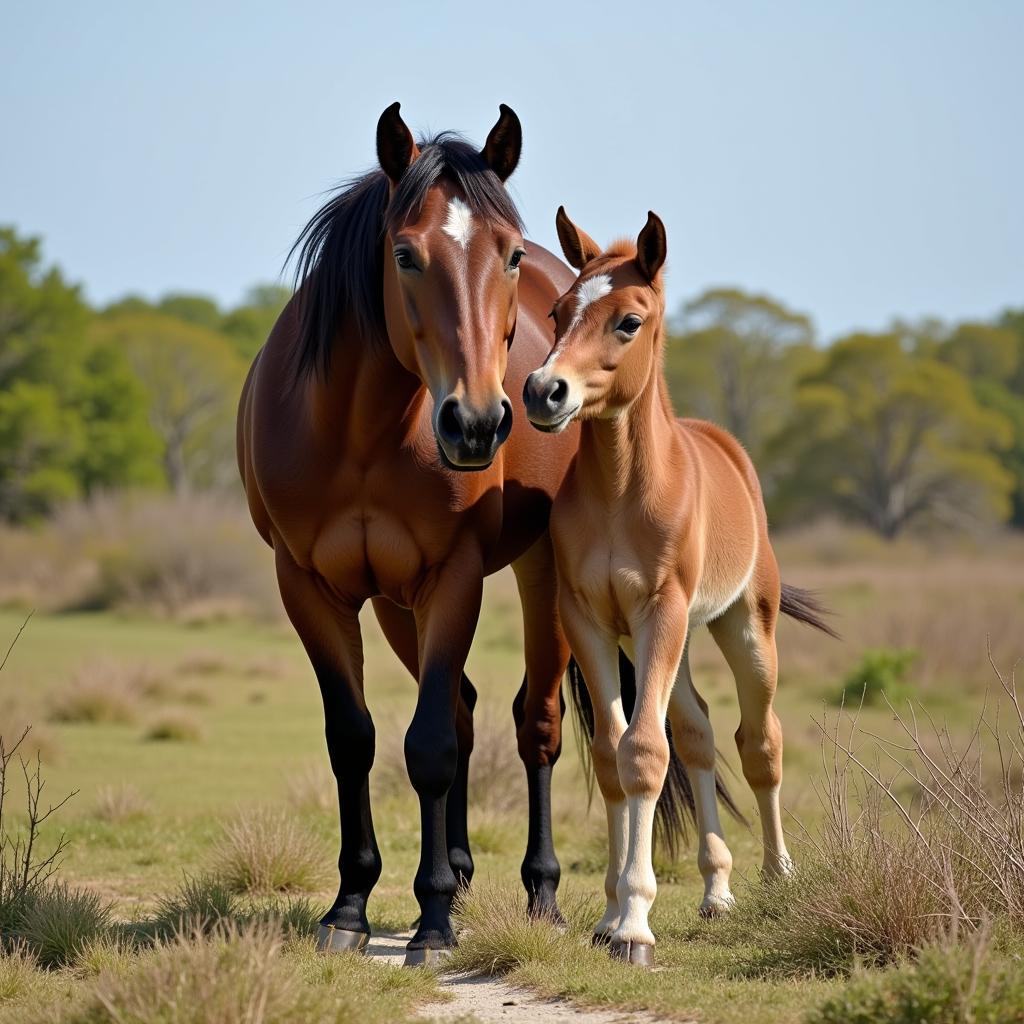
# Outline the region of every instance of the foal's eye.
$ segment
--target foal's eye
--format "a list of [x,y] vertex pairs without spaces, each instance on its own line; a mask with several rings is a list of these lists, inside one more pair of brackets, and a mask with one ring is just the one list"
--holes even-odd
[[509,269],[514,270],[519,268],[521,260],[525,254],[525,251],[521,249],[517,249],[513,254],[509,262]]
[[404,269],[413,269],[415,265],[411,253],[406,249],[395,250],[394,257],[399,268]]
[[628,337],[634,336],[643,324],[643,320],[638,316],[632,314],[625,316],[616,329],[617,332]]

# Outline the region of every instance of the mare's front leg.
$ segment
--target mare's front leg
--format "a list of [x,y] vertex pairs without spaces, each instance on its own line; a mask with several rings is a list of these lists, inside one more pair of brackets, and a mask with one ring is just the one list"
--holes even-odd
[[569,657],[569,647],[561,628],[557,605],[557,577],[550,537],[546,533],[513,565],[523,610],[526,675],[513,705],[519,755],[526,769],[529,805],[527,848],[521,868],[521,876],[528,898],[528,911],[531,917],[544,917],[557,923],[565,923],[555,898],[561,868],[554,849],[551,813],[551,780],[553,767],[561,752],[561,727],[565,706],[561,688]]
[[327,951],[365,948],[371,934],[366,912],[368,898],[380,875],[382,865],[372,821],[368,780],[375,753],[375,729],[363,696],[363,656],[357,606],[340,603],[327,597],[314,576],[294,563],[283,544],[275,545],[277,575],[284,606],[309,656],[320,687],[324,709],[326,742],[339,796],[341,847],[339,859],[340,886],[337,898],[321,920],[317,946]]
[[479,616],[482,593],[483,566],[478,550],[464,549],[434,570],[432,578],[422,588],[414,609],[419,640],[419,693],[415,712],[404,741],[409,778],[419,798],[421,817],[421,856],[413,887],[421,911],[419,926],[407,948],[406,965],[433,963],[440,952],[456,945],[449,913],[458,883],[449,860],[446,821],[446,799],[458,772],[459,748],[456,727],[456,712],[463,671]]
[[656,880],[653,867],[652,850],[655,809],[665,781],[669,760],[669,746],[665,726],[668,704],[685,645],[688,619],[687,604],[683,593],[664,588],[643,620],[631,628],[636,656],[637,693],[631,721],[618,746],[617,766],[627,805],[627,847],[625,865],[618,882],[617,893],[621,914],[619,926],[612,935],[612,953],[635,964],[647,965],[652,962],[655,939],[647,919],[656,894]]
[[606,944],[619,926],[621,914],[617,885],[625,864],[627,845],[627,820],[626,797],[620,782],[617,755],[619,744],[627,725],[622,706],[619,667],[618,637],[600,626],[572,594],[567,586],[560,593],[559,605],[567,634],[587,687],[594,713],[594,733],[591,743],[594,770],[606,809],[609,853],[605,879],[606,910],[594,929],[593,940],[595,944]]

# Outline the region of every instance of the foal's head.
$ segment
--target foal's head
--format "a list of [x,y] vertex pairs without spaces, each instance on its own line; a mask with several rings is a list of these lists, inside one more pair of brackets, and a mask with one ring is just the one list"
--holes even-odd
[[625,409],[640,395],[649,380],[660,336],[665,307],[660,274],[666,255],[666,234],[661,220],[652,212],[635,242],[617,243],[604,252],[587,234],[575,226],[561,207],[555,220],[565,259],[581,273],[569,291],[557,300],[551,314],[555,322],[556,344],[544,364],[528,377],[523,393],[528,417],[537,429],[559,433],[574,419],[611,418]]
[[487,467],[512,429],[512,406],[502,386],[516,320],[519,265],[525,253],[520,218],[503,184],[519,162],[522,129],[515,113],[502,104],[500,117],[479,152],[458,138],[443,136],[420,149],[399,114],[397,102],[382,114],[377,128],[377,158],[390,183],[390,199],[385,219],[384,264],[384,310],[389,340],[400,362],[426,385],[434,400],[434,431],[442,458],[451,468],[473,470]]

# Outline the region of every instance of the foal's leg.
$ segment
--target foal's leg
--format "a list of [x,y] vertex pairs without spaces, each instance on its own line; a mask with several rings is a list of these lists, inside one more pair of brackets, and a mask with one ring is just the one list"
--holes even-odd
[[647,964],[651,962],[655,939],[648,922],[648,914],[657,892],[652,859],[653,826],[656,804],[663,787],[669,761],[669,747],[664,725],[671,692],[685,645],[687,626],[687,607],[683,595],[664,590],[646,619],[632,629],[636,654],[637,694],[632,717],[619,745],[617,755],[619,775],[626,798],[628,818],[628,842],[625,867],[620,876],[617,891],[621,915],[619,926],[612,936],[612,952],[634,963]]
[[526,676],[513,704],[519,754],[526,768],[529,804],[529,823],[526,853],[521,868],[521,877],[528,896],[528,909],[531,916],[544,916],[557,922],[564,921],[557,905],[556,892],[560,876],[560,867],[554,850],[551,814],[551,779],[553,767],[561,752],[561,727],[565,706],[561,686],[569,658],[569,647],[561,628],[557,605],[556,571],[550,538],[546,534],[513,564],[523,609]]
[[[473,876],[474,866],[470,850],[467,815],[469,762],[474,740],[473,715],[478,693],[464,673],[460,685],[460,697],[456,721],[458,748],[458,764],[455,777],[446,802],[446,830],[449,861],[459,886],[468,886]],[[372,602],[375,614],[389,645],[415,680],[419,680],[418,640],[414,615],[410,610],[400,607],[385,597],[376,597]]]
[[772,705],[777,685],[777,659],[775,632],[779,603],[777,576],[775,586],[763,585],[761,593],[755,580],[746,593],[721,617],[709,626],[735,677],[741,713],[740,724],[735,736],[744,775],[756,796],[762,825],[764,849],[763,870],[769,876],[788,873],[792,865],[785,843],[781,820],[779,797],[782,775],[783,741],[781,727]]
[[420,802],[422,840],[420,860],[413,887],[421,910],[419,926],[407,948],[406,964],[430,963],[436,959],[436,952],[456,945],[449,914],[458,883],[448,857],[446,800],[457,773],[459,758],[456,715],[463,670],[479,615],[482,591],[482,562],[478,552],[464,549],[435,570],[433,579],[421,589],[422,596],[414,610],[419,640],[420,687],[416,709],[404,741],[409,776]]
[[670,699],[669,710],[673,744],[690,777],[694,797],[698,837],[698,865],[704,880],[705,891],[699,912],[704,916],[712,916],[728,910],[734,902],[729,886],[732,858],[723,836],[718,807],[715,770],[716,754],[712,727],[707,712],[707,704],[692,685],[688,649],[684,652],[679,671]]
[[594,712],[594,734],[591,747],[594,770],[606,808],[609,852],[605,881],[606,910],[594,929],[593,939],[596,945],[608,942],[620,923],[620,907],[617,886],[625,864],[627,844],[627,818],[626,797],[620,782],[617,754],[619,744],[627,725],[622,706],[619,670],[618,638],[598,628],[592,619],[578,605],[567,590],[561,594],[559,603],[565,628],[587,686]]
[[325,950],[362,949],[368,942],[370,929],[366,914],[367,900],[381,873],[381,859],[373,828],[368,781],[375,750],[375,730],[363,697],[363,659],[357,607],[341,605],[327,599],[310,574],[296,565],[280,543],[275,548],[278,579],[285,608],[308,653],[320,687],[324,707],[326,740],[332,768],[337,780],[340,812],[341,848],[339,859],[340,886],[337,898],[321,920],[318,946]]

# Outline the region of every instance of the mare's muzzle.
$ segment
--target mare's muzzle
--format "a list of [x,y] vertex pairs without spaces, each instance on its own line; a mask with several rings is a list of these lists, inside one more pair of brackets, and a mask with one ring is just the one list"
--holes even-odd
[[434,423],[435,435],[444,461],[452,469],[468,471],[484,469],[490,465],[500,447],[507,439],[511,431],[513,414],[510,401],[505,397],[485,410],[477,410],[454,396],[448,396],[439,408]]

